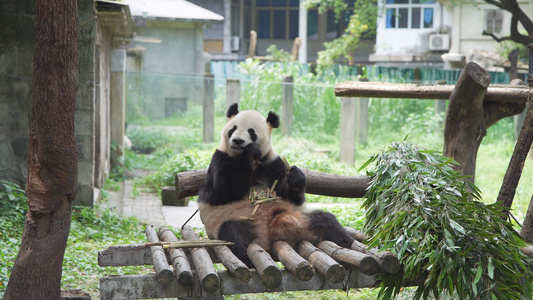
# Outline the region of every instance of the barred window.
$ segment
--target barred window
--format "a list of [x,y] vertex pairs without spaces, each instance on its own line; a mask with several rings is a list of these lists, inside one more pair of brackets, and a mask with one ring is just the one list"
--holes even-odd
[[501,33],[503,21],[503,12],[500,10],[486,10],[485,13],[485,26],[484,30],[487,32],[497,34]]

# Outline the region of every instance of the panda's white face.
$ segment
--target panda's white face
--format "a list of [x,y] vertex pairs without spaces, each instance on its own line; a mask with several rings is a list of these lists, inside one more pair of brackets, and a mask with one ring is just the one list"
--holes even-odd
[[264,117],[259,112],[252,110],[249,110],[240,112],[228,120],[221,133],[221,140],[219,149],[232,157],[235,157],[241,154],[245,147],[254,142],[260,146],[262,154],[262,158],[267,157],[267,162],[271,157],[275,158],[276,156],[271,147],[271,136],[272,128]]

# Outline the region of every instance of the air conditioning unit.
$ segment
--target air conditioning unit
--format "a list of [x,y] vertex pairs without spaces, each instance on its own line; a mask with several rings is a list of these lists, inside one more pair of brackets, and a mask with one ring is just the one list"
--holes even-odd
[[230,44],[231,46],[231,51],[234,52],[238,52],[240,49],[240,37],[238,36],[231,36]]
[[440,51],[445,50],[449,50],[450,46],[450,35],[448,34],[430,34],[429,37],[429,50]]

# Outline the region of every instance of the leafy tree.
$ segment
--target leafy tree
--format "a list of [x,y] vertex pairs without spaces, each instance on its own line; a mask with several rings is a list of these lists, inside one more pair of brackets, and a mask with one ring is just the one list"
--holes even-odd
[[320,70],[329,65],[331,65],[340,58],[345,58],[351,63],[352,52],[357,49],[364,41],[360,41],[363,37],[374,38],[376,30],[377,8],[377,0],[357,0],[353,1],[337,0],[308,0],[303,4],[308,8],[317,7],[319,13],[323,13],[332,8],[338,21],[342,12],[347,10],[348,6],[348,2],[353,3],[354,14],[350,16],[350,21],[342,36],[330,42],[324,43],[325,50],[319,52],[318,57],[317,64]]

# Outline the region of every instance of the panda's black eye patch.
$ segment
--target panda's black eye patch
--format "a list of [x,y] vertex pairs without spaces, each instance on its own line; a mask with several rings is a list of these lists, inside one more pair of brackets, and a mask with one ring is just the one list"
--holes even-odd
[[231,128],[233,129],[230,129],[228,133],[228,137],[231,137],[233,133],[237,130],[237,126],[235,125]]
[[251,129],[248,129],[249,135],[250,133],[251,140],[255,142],[257,139],[257,134],[256,134],[254,129],[253,128],[249,128]]

